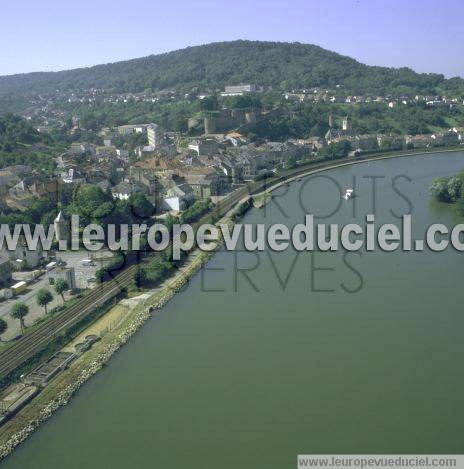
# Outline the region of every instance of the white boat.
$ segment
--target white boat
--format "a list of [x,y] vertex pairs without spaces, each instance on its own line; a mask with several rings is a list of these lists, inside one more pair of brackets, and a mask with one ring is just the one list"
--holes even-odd
[[347,188],[343,197],[346,200],[350,199],[354,197],[354,190],[350,188],[348,190]]

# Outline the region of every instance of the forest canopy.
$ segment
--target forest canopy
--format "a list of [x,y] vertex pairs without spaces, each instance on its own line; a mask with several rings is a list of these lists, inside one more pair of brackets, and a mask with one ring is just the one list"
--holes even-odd
[[227,84],[249,82],[285,90],[308,87],[340,87],[348,93],[362,93],[402,95],[443,93],[458,96],[464,95],[464,80],[460,78],[447,79],[441,74],[419,74],[408,68],[392,68],[364,65],[353,59],[311,44],[250,41],[238,41],[214,43],[136,59],[59,72],[41,72],[6,76],[0,77],[0,97],[11,94],[52,92],[56,90],[80,90],[92,88],[102,88],[119,92],[140,92],[147,90],[181,89],[186,90],[196,87],[218,89]]

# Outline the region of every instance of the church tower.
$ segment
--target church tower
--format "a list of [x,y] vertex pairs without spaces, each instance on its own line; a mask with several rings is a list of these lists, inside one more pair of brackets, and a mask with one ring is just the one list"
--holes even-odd
[[64,241],[68,241],[69,239],[69,228],[68,223],[65,219],[62,211],[60,211],[54,221],[55,235],[55,237],[58,242],[62,240]]
[[342,126],[342,130],[347,132],[351,131],[351,120],[349,116],[347,116],[343,119]]

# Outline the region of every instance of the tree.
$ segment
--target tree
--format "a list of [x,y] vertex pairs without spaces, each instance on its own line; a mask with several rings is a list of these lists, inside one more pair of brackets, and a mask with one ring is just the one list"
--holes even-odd
[[212,95],[201,100],[200,103],[200,109],[204,111],[213,111],[218,109],[219,108],[218,99],[216,95]]
[[37,304],[45,309],[45,313],[47,314],[48,312],[47,308],[49,303],[53,300],[53,296],[51,292],[44,288],[38,291],[36,296],[37,300]]
[[142,285],[146,282],[147,278],[147,274],[146,270],[140,267],[138,267],[134,275],[134,281],[137,288],[138,289],[140,289]]
[[456,209],[457,213],[461,216],[464,216],[464,197],[462,194],[461,196],[456,202]]
[[461,178],[458,176],[452,176],[448,181],[448,192],[450,199],[452,202],[456,202],[460,197],[461,196],[462,182]]
[[[8,326],[7,322],[4,319],[0,318],[0,336],[7,330]],[[0,340],[1,342],[1,337]]]
[[64,279],[63,278],[59,278],[55,280],[54,288],[57,294],[61,295],[64,304],[65,301],[64,294],[65,291],[69,290],[69,286],[68,282]]
[[112,213],[114,206],[111,196],[103,191],[99,186],[90,184],[82,184],[84,185],[77,186],[73,194],[72,205],[72,209],[82,218],[95,221],[108,216]]
[[29,308],[26,304],[22,303],[16,303],[12,306],[11,313],[11,317],[15,319],[19,319],[22,333],[24,331],[25,325],[24,321],[25,315],[26,317],[29,312]]
[[291,156],[287,158],[286,163],[285,163],[287,168],[295,168],[297,165],[297,160],[295,156]]
[[338,141],[340,142],[331,143],[326,147],[320,150],[319,154],[329,159],[340,159],[346,157],[351,149],[351,143],[345,140]]
[[429,189],[431,194],[440,202],[450,202],[451,200],[450,195],[448,191],[448,186],[449,178],[443,177],[435,179]]
[[135,193],[130,196],[128,200],[129,205],[131,212],[135,217],[143,219],[147,219],[153,215],[155,211],[152,203],[148,200],[144,194],[140,193]]

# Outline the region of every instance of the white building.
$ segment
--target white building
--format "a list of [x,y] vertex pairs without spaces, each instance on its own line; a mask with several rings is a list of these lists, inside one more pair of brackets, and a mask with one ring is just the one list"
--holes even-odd
[[241,84],[239,85],[231,85],[225,86],[225,90],[221,94],[221,96],[239,96],[245,94],[243,93],[256,92],[258,91],[258,86],[254,84]]
[[162,129],[156,124],[149,124],[147,127],[147,135],[148,141],[150,146],[154,147],[154,149],[158,149],[162,146],[164,138]]

